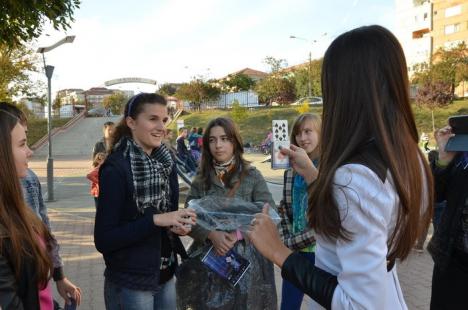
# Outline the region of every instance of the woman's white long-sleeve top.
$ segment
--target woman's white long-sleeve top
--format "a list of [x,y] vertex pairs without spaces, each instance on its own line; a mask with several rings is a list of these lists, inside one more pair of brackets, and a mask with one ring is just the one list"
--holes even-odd
[[[333,194],[339,209],[343,227],[352,234],[352,241],[329,240],[318,234],[316,252],[316,266],[337,276],[338,284],[334,293],[332,303],[332,309],[367,309],[392,310],[407,309],[400,286],[395,265],[391,270],[387,272],[387,243],[391,236],[395,227],[399,205],[399,199],[388,171],[384,182],[368,167],[358,164],[348,164],[337,169],[334,178]],[[312,309],[321,309],[320,305],[314,303]]]

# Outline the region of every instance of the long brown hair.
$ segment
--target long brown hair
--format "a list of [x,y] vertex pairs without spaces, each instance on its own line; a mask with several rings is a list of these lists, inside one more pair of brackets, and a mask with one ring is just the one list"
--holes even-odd
[[327,143],[322,144],[319,175],[310,193],[308,216],[312,229],[330,239],[352,240],[352,232],[346,231],[342,226],[339,211],[333,196],[333,178],[337,169],[351,160],[367,141],[373,140],[381,158],[376,156],[370,160],[389,169],[400,201],[396,225],[388,243],[388,260],[406,259],[421,230],[429,224],[433,199],[433,182],[430,170],[418,146],[418,135],[409,100],[407,68],[402,48],[395,37],[385,28],[378,26],[366,26],[344,33],[334,40],[326,52],[323,63],[322,75],[323,111],[322,136],[321,141],[326,138]]
[[111,143],[110,152],[114,151],[114,146],[124,137],[132,137],[131,129],[127,126],[126,117],[130,117],[136,119],[143,111],[145,104],[159,104],[167,107],[167,102],[164,96],[154,93],[141,93],[134,96],[129,99],[125,106],[123,118],[118,123],[112,136]]
[[45,248],[41,246],[38,237],[43,237],[49,250],[50,233],[47,228],[30,208],[26,206],[23,197],[20,183],[16,168],[12,147],[11,133],[13,129],[20,121],[13,113],[0,109],[0,150],[0,194],[0,253],[4,254],[7,251],[17,279],[18,280],[26,262],[32,262],[36,274],[38,283],[42,286],[46,285],[50,277],[53,266],[50,258]]
[[210,175],[210,171],[213,171],[213,156],[210,150],[209,141],[211,130],[214,127],[219,126],[223,128],[228,138],[232,143],[235,160],[235,168],[225,174],[224,180],[227,188],[231,188],[235,185],[231,182],[234,175],[240,172],[243,174],[247,173],[247,169],[249,162],[244,159],[243,156],[244,150],[241,136],[236,124],[231,119],[224,117],[219,117],[210,121],[204,131],[203,138],[203,143],[200,172],[201,178],[206,190],[210,189],[211,185]]

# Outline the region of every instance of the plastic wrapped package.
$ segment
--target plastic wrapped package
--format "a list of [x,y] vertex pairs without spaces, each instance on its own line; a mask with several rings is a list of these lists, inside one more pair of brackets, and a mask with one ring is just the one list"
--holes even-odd
[[[189,251],[190,259],[183,262],[178,271],[176,284],[177,294],[177,310],[238,310],[242,309],[263,310],[277,309],[277,300],[273,264],[264,258],[246,239],[237,242],[233,248],[235,252],[250,262],[250,266],[236,285],[233,285],[204,264],[202,260],[211,247],[210,241],[200,242],[195,241]],[[256,214],[262,211],[263,204],[252,203],[236,198],[207,196],[203,198],[191,200],[188,205],[197,212],[197,224],[208,230],[219,230],[228,232],[238,230],[245,232]],[[274,209],[270,207],[269,214],[275,223],[280,223],[280,218]]]
[[[188,207],[196,211],[197,217],[197,223],[206,229],[210,230],[234,231],[238,229],[244,232],[247,231],[252,221],[257,213],[261,212],[264,204],[260,202],[247,202],[244,200],[237,198],[230,198],[218,196],[206,196],[200,199],[194,199],[188,202]],[[270,207],[269,210],[269,215],[275,224],[279,224],[281,219],[276,211]]]

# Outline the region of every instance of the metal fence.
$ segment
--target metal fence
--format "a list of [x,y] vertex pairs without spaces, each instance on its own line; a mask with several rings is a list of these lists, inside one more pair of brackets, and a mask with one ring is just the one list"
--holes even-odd
[[[213,101],[203,102],[200,107],[201,110],[208,109],[228,109],[232,108],[232,104],[237,100],[241,106],[250,108],[254,108],[259,106],[259,102],[258,95],[253,91],[244,91],[240,92],[230,93],[221,94],[218,99]],[[184,110],[191,110],[195,108],[189,102],[184,102]]]
[[[66,111],[66,112],[63,111],[59,113],[60,112],[55,112],[53,111],[51,115],[51,118],[71,118],[79,114],[79,112]],[[48,113],[46,112],[33,112],[36,118],[41,119],[45,119],[48,117]]]

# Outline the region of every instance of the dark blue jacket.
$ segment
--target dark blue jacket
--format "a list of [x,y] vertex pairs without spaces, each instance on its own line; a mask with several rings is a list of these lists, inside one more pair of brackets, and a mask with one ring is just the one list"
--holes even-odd
[[[107,268],[115,272],[122,272],[140,274],[159,273],[161,249],[161,232],[163,228],[154,225],[153,216],[157,211],[152,208],[147,208],[144,215],[139,213],[133,197],[134,187],[130,164],[129,160],[123,157],[122,151],[118,150],[110,154],[100,169],[99,178],[100,192],[96,214],[94,236],[96,249],[103,254]],[[178,210],[178,186],[176,169],[172,170],[170,179],[171,193],[171,210]],[[183,246],[177,237],[178,247]]]

